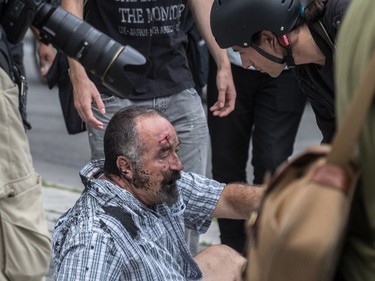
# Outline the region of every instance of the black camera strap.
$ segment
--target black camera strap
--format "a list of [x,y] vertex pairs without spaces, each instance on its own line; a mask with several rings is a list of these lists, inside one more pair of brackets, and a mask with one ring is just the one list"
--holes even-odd
[[12,63],[12,58],[11,58],[9,46],[7,41],[5,32],[0,24],[0,66],[11,78],[14,82],[14,77]]
[[18,85],[19,91],[19,109],[22,119],[24,127],[29,130],[32,128],[30,123],[27,120],[27,112],[26,110],[27,100],[28,84],[26,78],[23,74],[22,72],[16,64],[13,64],[13,71],[15,79],[15,83]]
[[18,85],[19,91],[19,109],[25,129],[32,129],[30,124],[26,118],[26,110],[27,86],[27,82],[25,77],[17,66],[13,61],[11,54],[10,48],[4,30],[0,24],[0,67],[7,73],[14,83]]

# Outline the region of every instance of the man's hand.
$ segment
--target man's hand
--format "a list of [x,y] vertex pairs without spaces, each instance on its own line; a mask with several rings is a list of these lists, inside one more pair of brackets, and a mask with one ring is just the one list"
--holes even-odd
[[91,105],[94,102],[99,110],[100,113],[104,115],[105,113],[105,107],[100,95],[95,85],[88,77],[86,73],[83,68],[79,71],[75,71],[74,75],[71,70],[71,81],[73,86],[74,104],[76,108],[78,113],[84,122],[90,125],[91,127],[99,129],[103,129],[103,123],[94,117]]
[[47,73],[55,58],[56,54],[56,52],[52,45],[46,45],[40,42],[39,43],[38,49],[39,63],[39,67],[42,78],[46,78]]
[[214,116],[222,117],[226,116],[234,110],[236,97],[236,92],[232,76],[231,70],[226,69],[222,69],[217,71],[217,77],[216,79],[218,91],[218,100],[214,105],[210,107],[210,110]]

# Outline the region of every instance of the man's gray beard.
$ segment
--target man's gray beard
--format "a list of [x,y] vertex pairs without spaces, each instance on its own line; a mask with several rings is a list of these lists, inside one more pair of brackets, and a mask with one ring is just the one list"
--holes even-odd
[[[160,191],[158,192],[159,202],[155,202],[156,204],[160,204],[164,203],[171,206],[177,202],[179,194],[176,183],[180,176],[180,172],[176,172],[170,177],[162,181]],[[135,170],[134,177],[132,183],[136,188],[141,189],[149,189],[150,183],[149,176],[148,178],[148,173],[141,169],[135,166]],[[173,181],[173,185],[170,184],[171,181]]]
[[179,195],[179,193],[176,184],[174,184],[172,188],[169,186],[167,187],[164,185],[161,186],[160,198],[161,202],[163,202],[167,204],[169,206],[171,206],[177,202]]

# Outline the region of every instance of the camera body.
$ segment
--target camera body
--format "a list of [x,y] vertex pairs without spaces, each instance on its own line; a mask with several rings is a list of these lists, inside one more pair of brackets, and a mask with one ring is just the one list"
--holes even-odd
[[35,16],[38,7],[42,4],[41,0],[5,0],[1,8],[0,13],[0,22],[7,36],[8,41],[13,44],[20,42],[24,37]]
[[62,51],[68,56],[77,60],[89,71],[99,77],[107,87],[114,91],[116,95],[122,98],[126,98],[131,92],[133,88],[131,81],[128,77],[125,70],[127,65],[141,65],[146,63],[144,56],[130,46],[124,46],[67,11],[58,6],[53,6],[40,0],[0,0],[0,22],[7,36],[8,41],[14,44],[22,41],[28,29],[31,25],[39,30],[41,41],[46,44],[51,44]]

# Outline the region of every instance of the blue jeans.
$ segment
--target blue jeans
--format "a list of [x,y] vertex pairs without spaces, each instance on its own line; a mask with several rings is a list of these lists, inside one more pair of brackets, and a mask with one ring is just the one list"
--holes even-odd
[[[184,166],[184,171],[197,173],[202,175],[206,175],[206,170],[208,154],[209,136],[207,122],[205,112],[200,97],[194,89],[188,89],[174,95],[143,100],[135,100],[123,99],[113,96],[107,96],[101,95],[106,109],[105,116],[101,115],[95,105],[93,105],[94,116],[104,124],[103,130],[93,128],[88,126],[89,141],[92,155],[91,156],[92,160],[97,159],[104,158],[103,141],[105,129],[110,119],[118,110],[131,105],[147,105],[156,108],[166,114],[176,130],[180,141],[179,156]],[[193,255],[197,252],[198,248],[199,237],[197,233],[186,230],[186,239]]]

